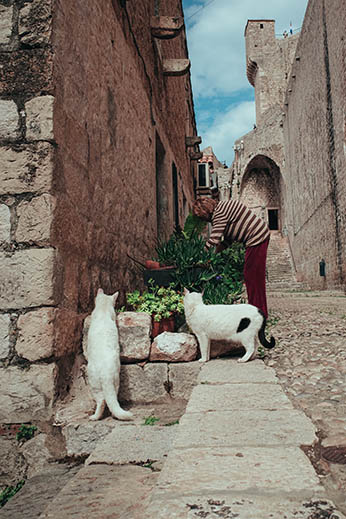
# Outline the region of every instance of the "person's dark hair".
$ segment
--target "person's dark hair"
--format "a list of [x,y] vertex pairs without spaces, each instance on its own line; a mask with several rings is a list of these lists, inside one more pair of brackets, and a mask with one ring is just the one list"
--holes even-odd
[[194,215],[200,218],[205,221],[211,221],[211,217],[214,210],[218,202],[215,200],[211,198],[205,197],[201,197],[197,198],[193,205],[192,211]]

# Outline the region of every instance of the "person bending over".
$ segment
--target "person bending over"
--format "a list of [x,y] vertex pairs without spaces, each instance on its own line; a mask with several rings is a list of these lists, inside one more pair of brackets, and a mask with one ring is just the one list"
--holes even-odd
[[236,200],[220,201],[205,197],[200,197],[193,203],[193,214],[205,221],[212,223],[211,235],[206,243],[206,248],[216,247],[216,253],[230,246],[233,241],[245,244],[244,279],[249,303],[260,309],[267,319],[268,315],[266,293],[266,259],[270,236],[270,231],[266,222],[242,203]]

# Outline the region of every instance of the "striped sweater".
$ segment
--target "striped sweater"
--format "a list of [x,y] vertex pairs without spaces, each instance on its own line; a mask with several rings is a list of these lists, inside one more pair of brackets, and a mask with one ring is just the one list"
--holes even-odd
[[214,210],[212,218],[212,232],[206,244],[207,248],[217,246],[223,239],[230,243],[234,241],[243,243],[245,247],[249,247],[257,245],[269,238],[270,234],[269,228],[263,219],[259,217],[242,203],[236,200],[230,200],[218,203]]

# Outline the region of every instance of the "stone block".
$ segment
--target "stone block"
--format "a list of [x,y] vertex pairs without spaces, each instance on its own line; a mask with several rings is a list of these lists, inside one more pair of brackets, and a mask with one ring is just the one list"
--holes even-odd
[[110,421],[100,420],[102,421],[71,424],[62,427],[61,431],[65,441],[66,449],[66,455],[74,457],[83,456],[88,456],[95,449],[97,444],[105,438],[112,431],[116,424],[115,420]]
[[158,489],[162,492],[175,494],[191,492],[192,488],[198,488],[200,493],[206,490],[217,492],[248,492],[256,488],[257,495],[268,495],[281,491],[295,495],[298,492],[323,492],[323,488],[309,460],[298,447],[283,447],[278,446],[274,449],[266,447],[237,447],[233,448],[221,447],[203,447],[199,448],[173,449],[167,459],[159,476]]
[[19,121],[19,116],[17,106],[14,101],[8,100],[0,100],[0,139],[9,140],[14,140],[18,137]]
[[[64,485],[60,492],[56,492],[55,497],[47,500],[45,509],[40,515],[40,519],[56,519],[59,515],[68,518],[89,517],[93,519],[120,518],[138,519],[143,517],[147,499],[156,482],[157,474],[145,467],[129,465],[125,466],[112,466],[102,464],[85,466],[80,469],[77,475]],[[11,518],[16,517],[12,513]]]
[[3,5],[0,5],[0,44],[8,44],[10,40],[12,31],[12,25],[13,7],[11,6],[7,7]]
[[0,204],[0,243],[3,242],[10,242],[10,233],[11,229],[10,214],[10,210],[8,206],[4,204]]
[[53,356],[54,350],[54,322],[55,308],[40,308],[40,309],[28,312],[20,316],[18,320],[18,336],[16,344],[16,350],[19,355],[31,361],[35,361]]
[[27,126],[26,137],[28,141],[45,140],[54,140],[53,125],[53,111],[54,97],[50,95],[36,97],[25,103],[26,120]]
[[24,479],[26,471],[26,466],[25,461],[22,457],[18,455],[18,445],[16,440],[0,436],[0,459],[7,460],[0,464],[0,488],[2,489],[8,485],[15,485],[22,479]]
[[45,244],[49,244],[50,238],[50,233],[53,217],[53,213],[55,206],[55,197],[48,194],[41,194],[43,195],[33,198],[30,202],[24,201],[17,206],[17,212],[18,222],[15,237],[17,242],[28,242],[41,245]]
[[24,443],[20,449],[20,451],[26,462],[27,466],[27,470],[26,477],[31,478],[41,473],[46,472],[50,465],[50,462],[55,461],[46,444],[47,436],[44,434],[38,434],[38,435],[29,440]]
[[0,52],[0,96],[4,96],[33,95],[37,95],[38,92],[53,92],[53,54],[50,48],[44,48],[38,48],[21,50],[14,50],[10,52]]
[[312,445],[316,439],[314,426],[310,419],[301,411],[295,409],[275,410],[247,410],[238,410],[201,413],[187,413],[180,420],[180,426],[175,443],[175,448],[211,446],[220,447],[227,447],[244,446],[245,437],[247,446],[289,446]]
[[202,496],[196,492],[191,492],[187,495],[171,496],[154,491],[150,504],[144,514],[140,515],[141,519],[165,519],[169,518],[180,519],[189,519],[201,517],[211,518],[264,519],[277,519],[292,518],[307,519],[327,517],[338,519],[345,519],[344,515],[338,512],[334,504],[325,497],[321,490],[318,497],[312,495],[289,497],[283,493],[282,495],[262,496],[252,492],[250,496],[244,493],[234,494],[218,492],[214,490],[205,489]]
[[9,353],[10,349],[10,343],[9,339],[10,335],[9,329],[10,325],[10,316],[7,314],[0,314],[0,359],[3,359],[7,357]]
[[41,193],[50,191],[52,183],[53,167],[53,154],[54,150],[51,144],[43,142],[27,145],[19,145],[13,148],[8,146],[0,148],[0,194],[17,194],[31,192]]
[[[293,407],[289,399],[283,392],[278,390],[278,384],[273,384],[236,383],[226,385],[229,402],[228,404],[229,410],[244,409],[292,409]],[[225,385],[212,385],[207,383],[205,384],[196,386],[193,391],[187,407],[187,412],[221,411],[224,407]],[[244,402],[244,395],[247,396]]]
[[120,464],[146,462],[149,460],[161,460],[166,457],[171,448],[173,441],[175,437],[177,428],[173,427],[155,426],[121,425],[117,427],[99,443],[89,457],[86,463],[87,465],[95,463]]
[[118,397],[120,401],[127,401],[135,403],[151,403],[163,401],[168,395],[166,390],[168,378],[167,375],[167,364],[163,363],[158,364],[147,364],[142,367],[138,365],[122,365],[120,376],[120,388]]
[[48,365],[39,365],[31,366],[30,369],[21,369],[16,367],[0,368],[0,375],[2,391],[2,396],[0,406],[0,422],[7,423],[23,423],[38,420],[44,420],[49,419],[52,413],[51,408],[55,392],[56,364],[50,364]]
[[151,317],[149,314],[137,312],[122,312],[117,315],[117,323],[119,334],[120,349],[121,361],[125,363],[149,359],[149,357],[151,342],[150,338],[151,326]]
[[174,398],[180,398],[185,400],[189,399],[192,391],[196,384],[199,373],[202,365],[198,360],[194,362],[190,362],[186,364],[172,364],[174,363],[168,365],[168,374],[170,390],[170,396]]
[[52,5],[51,0],[33,0],[33,2],[25,5],[19,12],[18,32],[20,41],[26,45],[31,46],[44,45],[49,43],[51,34],[51,24],[52,20],[51,5]]
[[193,335],[184,333],[179,333],[163,332],[155,338],[152,344],[149,361],[183,362],[187,362],[195,360],[197,355],[197,341]]
[[208,383],[212,384],[215,383],[245,383],[249,382],[254,383],[279,383],[274,370],[274,369],[267,366],[260,359],[245,363],[239,363],[234,359],[219,359],[204,363],[198,378],[199,383],[205,384]]
[[46,305],[51,305],[55,303],[53,276],[54,276],[55,254],[54,249],[29,249],[16,252],[10,256],[0,252],[1,275],[0,292],[0,310],[13,309],[18,309]]

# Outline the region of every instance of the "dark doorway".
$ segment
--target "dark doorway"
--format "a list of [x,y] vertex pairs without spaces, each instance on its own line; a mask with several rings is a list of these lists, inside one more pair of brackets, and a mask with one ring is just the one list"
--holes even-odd
[[268,225],[270,230],[279,230],[279,224],[278,209],[268,209]]

